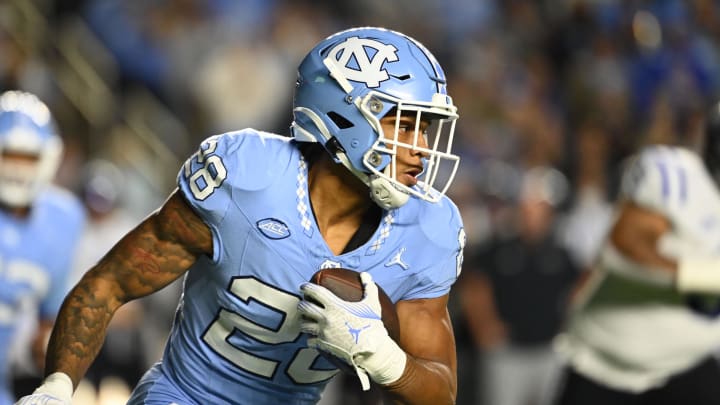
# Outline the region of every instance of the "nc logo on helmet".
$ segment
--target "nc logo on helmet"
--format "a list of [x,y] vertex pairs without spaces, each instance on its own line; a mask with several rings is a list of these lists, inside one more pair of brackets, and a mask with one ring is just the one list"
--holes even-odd
[[[336,61],[338,66],[348,80],[365,83],[368,87],[373,88],[378,87],[382,81],[388,80],[389,76],[386,70],[382,68],[385,61],[394,62],[398,60],[397,49],[392,45],[385,44],[372,39],[363,39],[356,37],[351,37],[334,47],[329,53],[329,57]],[[367,54],[369,50],[373,50],[372,55]]]

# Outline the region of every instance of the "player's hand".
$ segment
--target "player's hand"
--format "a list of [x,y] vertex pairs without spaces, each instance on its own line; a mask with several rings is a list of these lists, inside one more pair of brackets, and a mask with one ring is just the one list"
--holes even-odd
[[56,372],[45,378],[42,385],[37,388],[32,394],[21,398],[14,405],[70,405],[73,391],[73,383],[69,376],[60,372]]
[[360,275],[363,285],[364,295],[362,300],[355,302],[344,301],[322,286],[312,283],[304,283],[301,288],[304,298],[297,307],[302,316],[301,330],[314,336],[308,340],[308,346],[327,352],[345,361],[354,368],[360,380],[364,390],[370,389],[369,378],[382,385],[389,384],[399,379],[404,371],[407,358],[405,352],[390,338],[381,318],[381,307],[378,296],[378,289],[369,273],[364,272]]

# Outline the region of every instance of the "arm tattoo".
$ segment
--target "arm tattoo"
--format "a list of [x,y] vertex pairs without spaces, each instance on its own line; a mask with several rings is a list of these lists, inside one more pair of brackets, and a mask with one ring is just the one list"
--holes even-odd
[[98,353],[104,341],[107,326],[117,308],[126,302],[158,291],[178,278],[192,265],[200,254],[212,254],[212,238],[209,228],[190,208],[180,195],[174,194],[159,211],[150,216],[118,242],[98,264],[88,271],[68,295],[63,304],[49,344],[46,362],[46,374],[62,370],[77,384]]

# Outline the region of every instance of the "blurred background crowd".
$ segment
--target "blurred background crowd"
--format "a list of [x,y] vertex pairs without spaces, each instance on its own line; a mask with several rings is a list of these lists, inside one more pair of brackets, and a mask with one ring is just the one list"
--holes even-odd
[[[526,405],[536,404],[544,387],[551,383],[554,359],[549,345],[560,327],[568,298],[590,264],[608,226],[623,160],[645,143],[677,143],[697,136],[706,106],[720,95],[720,3],[715,0],[392,0],[135,0],[1,0],[0,5],[0,90],[20,89],[36,93],[53,111],[66,147],[58,182],[79,194],[91,214],[85,244],[80,248],[76,277],[108,249],[115,240],[160,203],[173,187],[180,165],[206,136],[248,126],[288,134],[296,67],[307,51],[327,34],[352,26],[373,25],[399,30],[419,39],[436,55],[448,74],[448,86],[461,115],[454,149],[462,158],[459,174],[449,193],[461,208],[468,236],[466,263],[454,293],[451,309],[456,328],[460,374],[458,404],[501,405],[488,386],[527,391]],[[174,309],[177,288],[169,287],[166,294],[140,301],[116,319],[97,368],[88,378],[97,382],[118,376],[131,386],[143,370],[158,357]],[[18,361],[17,375],[33,374]],[[348,393],[345,404],[366,400]],[[327,395],[343,397],[343,386]]]

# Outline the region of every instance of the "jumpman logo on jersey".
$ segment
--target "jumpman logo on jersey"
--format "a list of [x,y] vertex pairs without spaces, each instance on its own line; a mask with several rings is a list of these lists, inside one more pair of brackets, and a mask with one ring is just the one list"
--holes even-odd
[[389,267],[396,264],[398,265],[405,270],[409,270],[409,265],[402,261],[402,254],[405,252],[406,248],[402,247],[396,254],[392,259],[385,264],[385,267]]
[[348,331],[354,338],[356,344],[357,344],[359,340],[359,336],[360,332],[370,327],[370,325],[366,325],[363,327],[358,329],[354,328],[346,321],[345,322],[346,327],[347,325]]

